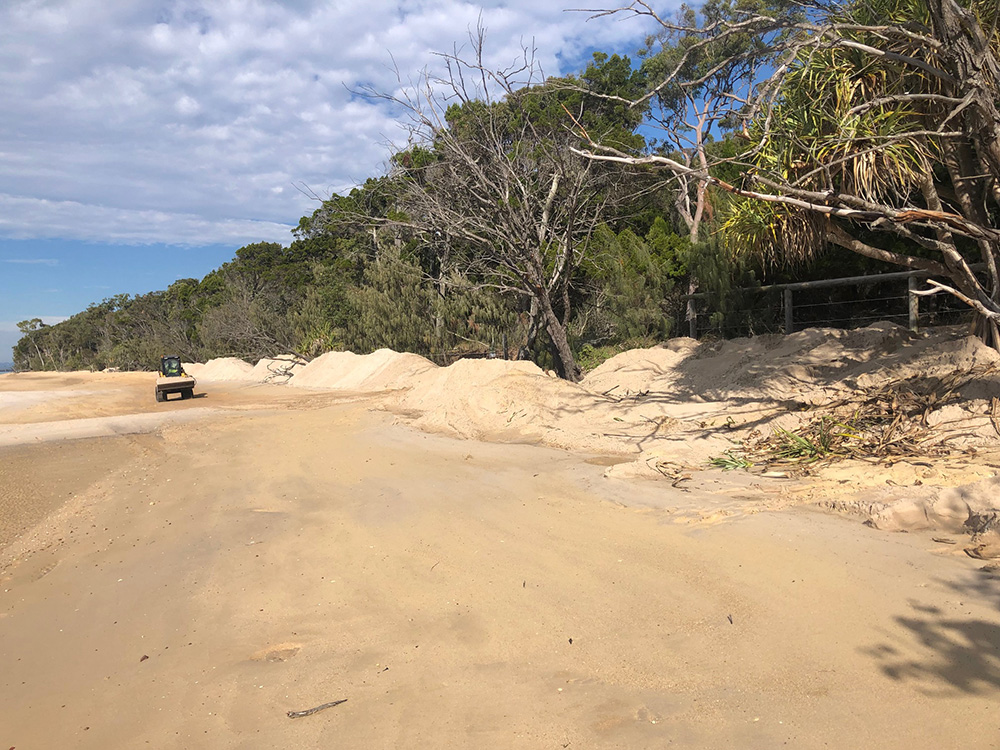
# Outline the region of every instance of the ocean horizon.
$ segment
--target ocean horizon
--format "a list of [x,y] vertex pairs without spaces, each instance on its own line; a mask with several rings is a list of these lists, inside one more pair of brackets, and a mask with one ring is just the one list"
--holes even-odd
[[0,362],[0,373],[9,372],[13,371],[13,362]]

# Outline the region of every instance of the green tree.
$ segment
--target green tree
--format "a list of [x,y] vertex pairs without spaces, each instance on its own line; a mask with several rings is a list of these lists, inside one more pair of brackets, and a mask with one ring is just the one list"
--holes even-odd
[[688,239],[675,233],[662,217],[658,217],[644,238],[627,228],[617,233],[604,224],[595,231],[592,257],[585,265],[591,288],[590,295],[583,308],[580,324],[582,336],[595,344],[632,344],[663,339],[669,337],[680,300],[675,284],[687,274],[686,260],[690,246]]
[[433,291],[424,281],[420,267],[400,257],[398,253],[389,251],[365,268],[364,283],[351,290],[348,301],[353,314],[349,316],[346,328],[346,339],[352,343],[351,349],[360,353],[368,353],[383,348],[427,354],[432,353],[434,334]]
[[32,359],[37,363],[37,369],[46,369],[46,358],[38,342],[43,337],[38,333],[46,326],[40,318],[33,318],[18,322],[17,327],[22,336],[14,350],[15,365],[20,369],[32,369]]
[[[727,117],[747,143],[739,158],[742,173],[736,184],[719,176],[717,161],[693,166],[664,153],[635,158],[592,143],[592,157],[627,164],[652,164],[735,196],[734,214],[726,226],[729,243],[780,259],[811,257],[831,243],[873,259],[932,273],[926,293],[948,292],[963,300],[977,313],[982,336],[994,346],[1000,346],[1000,232],[995,226],[1000,204],[1000,36],[995,32],[995,0],[843,0],[797,3],[791,12],[780,6],[759,6],[738,17],[699,19],[681,29],[704,45],[723,39],[753,37],[753,45],[728,59],[749,66],[744,90],[713,83],[732,102]],[[700,84],[675,66],[656,86]],[[649,3],[637,2],[629,10],[655,16]],[[981,274],[972,267],[978,261],[985,266]]]

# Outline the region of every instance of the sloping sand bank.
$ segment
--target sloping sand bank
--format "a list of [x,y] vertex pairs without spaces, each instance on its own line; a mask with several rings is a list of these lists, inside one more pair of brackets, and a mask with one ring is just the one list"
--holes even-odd
[[291,386],[384,395],[386,408],[408,415],[418,427],[470,438],[532,441],[576,451],[639,457],[638,466],[649,465],[657,455],[675,461],[702,462],[753,430],[768,429],[776,419],[788,425],[804,408],[842,398],[858,390],[903,380],[929,380],[962,371],[979,371],[978,375],[959,389],[960,402],[928,414],[930,423],[964,421],[968,439],[960,447],[996,445],[998,434],[989,417],[989,399],[1000,394],[1000,354],[953,329],[939,329],[930,334],[915,334],[893,324],[884,323],[853,331],[814,328],[788,336],[767,336],[706,344],[680,338],[658,348],[628,351],[602,364],[577,385],[554,379],[530,363],[493,360],[463,360],[443,369],[418,356],[382,350],[364,357],[349,353],[329,353],[298,370],[289,382]]

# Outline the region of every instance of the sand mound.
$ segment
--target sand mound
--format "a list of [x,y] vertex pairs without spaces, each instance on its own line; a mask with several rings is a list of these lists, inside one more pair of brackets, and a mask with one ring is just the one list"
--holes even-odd
[[[614,418],[637,437],[633,442],[641,452],[635,465],[619,465],[607,471],[609,476],[656,476],[665,462],[703,462],[738,446],[752,436],[770,436],[776,429],[795,430],[840,405],[836,419],[850,419],[852,402],[878,397],[890,402],[894,392],[929,395],[927,413],[912,415],[924,421],[942,447],[936,453],[984,447],[995,451],[999,442],[991,398],[1000,395],[1000,354],[958,328],[944,328],[918,334],[891,323],[881,323],[855,330],[809,329],[788,336],[772,335],[726,341],[697,343],[689,339],[676,339],[663,346],[621,353],[594,370],[581,383],[591,391],[620,403]],[[642,435],[643,419],[660,428]]]
[[593,427],[602,425],[607,419],[608,402],[577,385],[548,376],[534,364],[521,361],[487,360],[461,360],[447,367],[426,371],[413,378],[410,389],[400,395],[396,407],[415,416],[415,424],[424,429],[446,432],[473,439],[543,442],[550,445],[586,451],[608,449],[608,442]]
[[895,532],[934,531],[972,538],[965,541],[967,554],[982,559],[1000,558],[1000,477],[992,478],[956,487],[909,487],[905,489],[881,490],[874,498],[866,493],[855,499],[825,501],[820,504],[837,511],[860,515],[866,519],[866,524],[881,530]]
[[679,364],[698,349],[699,344],[696,340],[684,337],[672,340],[660,346],[626,351],[611,358],[587,374],[580,385],[596,393],[622,396],[654,390],[662,392],[671,389]]
[[933,488],[915,496],[912,489],[881,501],[871,508],[870,523],[876,528],[893,531],[907,531],[939,529],[957,533],[967,532],[980,533],[992,529],[1000,512],[1000,479],[994,478],[966,486],[949,488]]
[[[854,330],[812,328],[787,336],[776,334],[700,344],[689,339],[676,339],[663,346],[626,352],[607,361],[584,378],[583,385],[592,391],[616,396],[633,395],[638,393],[668,397],[677,400],[744,400],[749,399],[819,403],[855,389],[876,387],[891,381],[914,377],[942,377],[955,371],[1000,364],[1000,354],[973,337],[958,335],[955,329],[938,329],[928,334],[918,334],[891,323],[885,322]],[[995,378],[984,386],[961,392],[967,398],[985,398],[1000,381]]]
[[954,449],[997,443],[989,399],[1000,393],[1000,367],[991,373],[987,367],[1000,363],[1000,354],[956,329],[938,329],[921,335],[887,322],[855,330],[811,328],[789,336],[773,335],[714,342],[677,338],[661,346],[624,352],[597,367],[578,386],[549,376],[532,363],[497,360],[461,360],[444,369],[419,356],[382,349],[368,355],[332,351],[303,366],[283,360],[262,360],[255,368],[237,359],[216,359],[190,372],[207,380],[274,381],[275,370],[288,371],[288,383],[297,387],[384,395],[381,406],[401,414],[421,428],[473,439],[538,442],[574,451],[633,456],[637,466],[617,466],[610,475],[654,475],[667,462],[702,466],[749,436],[770,434],[776,426],[793,430],[818,413],[806,407],[822,407],[905,381],[905,387],[941,389],[940,379],[979,367],[958,389],[959,401],[939,404],[924,416],[931,429],[956,431]]
[[240,359],[231,357],[213,359],[204,364],[193,363],[184,365],[185,371],[196,378],[211,381],[241,381],[254,382],[256,379],[254,375],[254,366]]
[[[973,536],[968,554],[985,558],[1000,556],[1000,480],[987,457],[1000,449],[993,398],[1000,396],[1000,354],[958,328],[945,328],[917,334],[888,322],[850,331],[816,328],[795,333],[711,342],[679,338],[656,347],[623,352],[600,365],[578,385],[557,379],[527,361],[467,359],[442,368],[419,356],[383,349],[367,355],[332,351],[304,365],[288,359],[263,360],[254,367],[233,357],[188,366],[189,373],[209,381],[279,382],[276,371],[293,387],[378,395],[375,403],[422,429],[474,440],[535,443],[609,458],[606,478],[654,477],[685,488],[692,474],[710,474],[710,459],[744,458],[755,443],[796,430],[800,436],[823,419],[850,421],[866,407],[892,404],[904,418],[920,423],[921,434],[884,465],[865,447],[864,470],[851,463],[784,464],[773,476],[795,477],[810,471],[809,495],[787,502],[818,502],[841,512],[861,513],[875,527],[890,530],[930,529]],[[769,457],[764,456],[747,476],[746,495],[765,508],[786,501],[767,475]],[[906,462],[933,470],[933,476],[903,476]],[[845,485],[861,495],[842,501]],[[872,426],[857,424],[856,442]],[[979,484],[945,489],[985,477],[994,477]]]
[[[579,384],[558,380],[527,361],[467,359],[442,368],[420,356],[383,349],[367,355],[332,351],[306,364],[287,358],[261,360],[255,367],[235,358],[214,359],[203,365],[185,365],[189,373],[207,381],[287,382],[294,387],[379,395],[372,405],[393,412],[419,428],[475,440],[538,443],[579,453],[598,454],[609,466],[604,475],[612,478],[665,477],[679,487],[694,473],[710,470],[710,460],[753,466],[747,494],[772,492],[763,486],[772,455],[761,452],[748,459],[752,447],[795,430],[799,438],[826,419],[855,431],[853,449],[836,454],[864,460],[865,471],[849,461],[838,463],[828,453],[816,464],[788,461],[771,474],[795,477],[811,471],[811,494],[801,502],[823,502],[839,511],[861,512],[879,528],[903,530],[929,528],[974,534],[979,556],[1000,555],[999,511],[993,497],[1000,497],[1000,480],[977,489],[939,490],[996,475],[989,457],[1000,451],[1000,415],[993,399],[1000,396],[1000,354],[958,328],[943,328],[917,334],[889,322],[854,330],[811,328],[789,336],[771,335],[715,342],[678,338],[656,347],[623,352],[600,365]],[[897,426],[889,451],[874,455],[868,447],[875,412]],[[856,492],[868,492],[866,500],[841,501],[846,483]],[[906,461],[933,474],[903,477]],[[886,487],[907,486],[898,496],[885,495]],[[906,432],[896,415],[921,427]]]
[[369,355],[359,355],[349,352],[330,352],[317,358],[297,372],[291,382],[293,386],[301,387],[373,392],[398,389],[410,385],[414,377],[429,370],[434,370],[438,367],[426,359],[415,354],[399,353],[386,349],[381,349]]

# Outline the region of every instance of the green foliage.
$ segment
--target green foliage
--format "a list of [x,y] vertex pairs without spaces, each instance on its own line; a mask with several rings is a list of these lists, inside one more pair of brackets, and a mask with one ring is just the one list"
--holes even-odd
[[845,438],[857,438],[851,428],[827,416],[814,422],[808,430],[791,431],[780,427],[775,427],[771,456],[771,460],[789,462],[810,463],[826,457],[839,447],[841,440]]
[[359,353],[367,353],[383,348],[427,354],[431,351],[434,334],[433,293],[422,281],[421,268],[390,251],[366,267],[361,285],[352,289],[348,296],[349,312],[345,334],[346,339],[351,342],[351,349]]
[[[604,162],[583,163],[568,150],[593,140],[634,156],[654,152],[697,166],[704,157],[716,179],[752,187],[761,176],[833,197],[845,193],[861,201],[924,205],[916,183],[929,173],[946,210],[978,210],[980,226],[996,226],[997,210],[976,161],[987,154],[970,147],[961,156],[975,168],[950,175],[941,138],[911,134],[935,127],[959,128],[964,110],[944,122],[941,105],[908,99],[909,92],[938,95],[934,82],[915,67],[859,50],[857,44],[890,45],[897,57],[935,60],[951,54],[946,48],[924,49],[906,34],[884,36],[854,27],[865,24],[928,29],[933,23],[925,0],[877,0],[813,8],[828,20],[849,23],[836,33],[853,44],[816,44],[790,63],[763,120],[735,133],[733,102],[750,93],[747,87],[774,68],[772,59],[792,32],[779,21],[768,32],[720,33],[729,25],[765,12],[786,20],[803,17],[802,6],[789,0],[711,0],[696,8],[685,6],[640,53],[637,68],[629,57],[596,52],[584,71],[514,90],[491,102],[457,97],[423,142],[391,156],[392,172],[327,200],[300,221],[289,246],[264,241],[240,248],[231,261],[201,279],[180,279],[161,292],[105,299],[55,326],[36,319],[20,322],[14,362],[19,369],[152,368],[164,352],[195,360],[231,354],[253,360],[290,351],[309,357],[339,348],[365,353],[383,347],[416,352],[443,362],[463,353],[526,353],[545,366],[565,364],[566,341],[587,370],[627,346],[648,345],[674,333],[692,279],[696,280],[700,309],[721,332],[773,330],[777,300],[739,289],[803,278],[845,276],[881,270],[879,261],[827,247],[832,221],[773,203],[737,199],[717,187],[702,191],[694,178],[663,186],[643,167],[624,174]],[[915,257],[933,257],[933,251],[882,233],[879,249]],[[447,201],[439,217],[412,200],[415,186]],[[875,245],[878,221],[852,226],[850,236]],[[667,126],[664,143],[646,142],[646,117]],[[979,258],[975,243],[956,232],[955,247],[973,262]],[[963,3],[978,18],[992,18],[995,1]],[[628,105],[667,79],[642,106]],[[592,179],[571,201],[571,190]],[[700,23],[702,34],[684,28]],[[543,322],[542,301],[551,313]]]
[[971,0],[955,3],[932,0],[877,0],[814,5],[811,12],[812,27],[799,30],[781,72],[759,87],[761,108],[748,107],[747,142],[755,145],[743,161],[748,198],[735,201],[725,226],[728,243],[746,253],[753,253],[773,265],[787,261],[799,267],[820,258],[830,244],[904,268],[927,270],[976,310],[976,331],[990,345],[1000,348],[1000,282],[995,272],[979,276],[968,267],[981,262],[994,269],[1000,257],[1000,242],[995,231],[1000,210],[1000,195],[992,187],[1000,178],[1000,89],[996,75],[981,77],[980,70],[997,70],[1000,53],[995,0]]
[[732,449],[728,449],[719,456],[714,456],[709,459],[709,464],[716,468],[728,471],[739,469],[749,469],[754,466],[753,461],[748,458],[742,451],[735,451]]
[[669,336],[679,300],[675,282],[685,275],[689,241],[670,230],[663,217],[657,217],[644,239],[627,228],[616,234],[606,224],[597,228],[593,240],[594,252],[591,260],[586,266],[588,297],[577,326],[576,339],[590,343],[606,344],[637,340],[662,340]]
[[581,369],[585,373],[591,371],[602,364],[609,359],[621,352],[618,346],[599,346],[595,347],[590,344],[584,344],[580,349],[578,353],[578,359]]
[[633,107],[617,99],[605,99],[601,96],[613,96],[628,100],[637,100],[646,92],[647,74],[642,68],[634,68],[629,57],[595,52],[592,61],[579,77],[572,76],[549,79],[541,92],[536,91],[531,98],[532,105],[527,111],[550,127],[583,127],[590,137],[627,153],[640,153],[645,147],[645,138],[636,132],[649,107]]
[[705,296],[697,303],[700,310],[708,312],[708,325],[724,333],[751,333],[770,329],[775,311],[774,302],[754,291],[760,284],[760,268],[755,258],[733,251],[731,247],[721,242],[718,234],[714,234],[690,248],[687,259],[691,272],[698,280],[698,292]]

